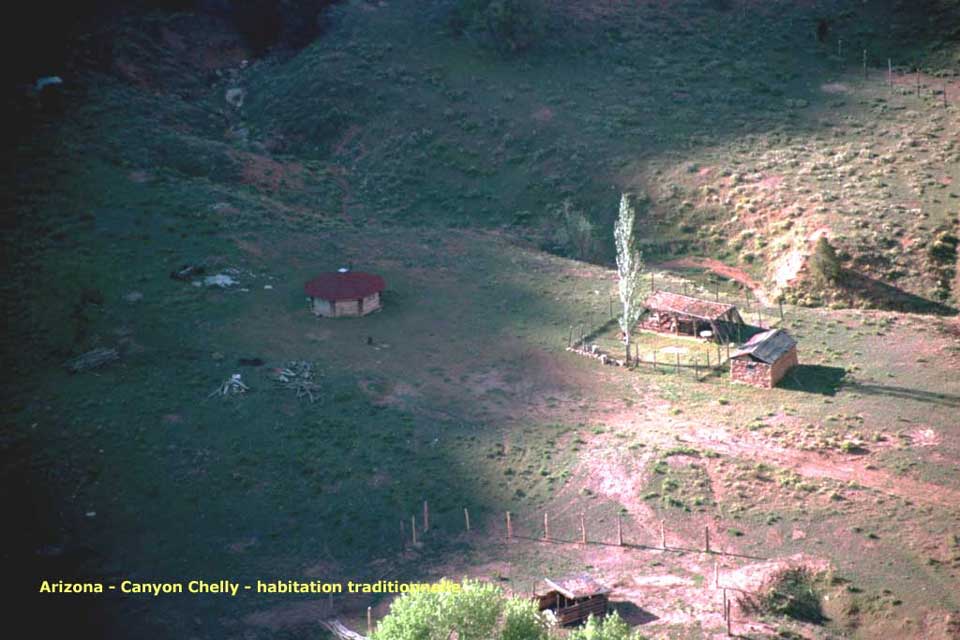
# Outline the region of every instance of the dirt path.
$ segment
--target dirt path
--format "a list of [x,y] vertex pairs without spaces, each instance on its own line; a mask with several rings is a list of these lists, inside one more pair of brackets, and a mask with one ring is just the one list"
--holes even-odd
[[862,486],[911,501],[953,508],[960,504],[960,491],[934,484],[894,475],[886,471],[867,468],[871,458],[867,455],[855,456],[787,449],[781,448],[766,442],[746,442],[722,429],[700,429],[689,429],[685,434],[684,441],[728,455],[749,458],[787,468],[802,476],[810,478],[824,478],[846,483],[854,482]]
[[737,282],[749,288],[761,303],[767,306],[772,306],[761,284],[756,281],[742,269],[731,266],[714,259],[688,257],[651,265],[651,267],[659,269],[704,269]]

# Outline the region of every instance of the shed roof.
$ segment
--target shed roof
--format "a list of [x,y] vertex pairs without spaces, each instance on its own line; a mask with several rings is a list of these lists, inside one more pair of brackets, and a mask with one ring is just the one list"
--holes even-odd
[[704,300],[697,298],[665,291],[657,291],[648,297],[644,304],[645,308],[655,311],[673,313],[708,320],[718,320],[736,308],[734,305]]
[[796,341],[782,329],[772,329],[754,336],[730,355],[731,359],[748,355],[767,364],[773,364],[797,345]]
[[610,589],[597,582],[594,578],[586,574],[581,574],[566,577],[556,580],[545,578],[545,582],[551,589],[556,591],[568,599],[575,599],[610,593]]
[[385,280],[380,276],[364,272],[349,271],[322,273],[305,284],[305,291],[308,296],[330,301],[349,300],[356,300],[382,291],[385,287]]

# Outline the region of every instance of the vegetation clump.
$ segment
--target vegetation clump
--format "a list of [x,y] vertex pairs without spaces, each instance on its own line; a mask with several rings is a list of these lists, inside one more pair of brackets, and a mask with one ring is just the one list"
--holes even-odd
[[809,568],[801,566],[782,569],[773,575],[761,595],[759,608],[766,613],[792,618],[799,621],[820,624],[827,620],[822,608],[820,595],[816,589],[816,575]]
[[810,264],[812,274],[819,284],[824,285],[834,283],[839,279],[841,272],[841,267],[839,258],[835,249],[825,237],[821,236],[816,245]]
[[538,0],[461,0],[450,15],[449,24],[454,33],[465,35],[483,44],[502,51],[512,53],[529,49],[542,37],[544,29],[543,9]]

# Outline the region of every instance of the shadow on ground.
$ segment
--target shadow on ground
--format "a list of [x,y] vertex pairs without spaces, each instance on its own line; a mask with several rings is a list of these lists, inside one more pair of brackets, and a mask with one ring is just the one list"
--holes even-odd
[[844,384],[846,372],[844,368],[819,365],[800,364],[792,369],[781,381],[780,386],[785,389],[830,396],[834,396]]

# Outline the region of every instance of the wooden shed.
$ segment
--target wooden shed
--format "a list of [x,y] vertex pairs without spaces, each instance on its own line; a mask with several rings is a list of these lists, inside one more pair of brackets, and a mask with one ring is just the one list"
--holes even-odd
[[591,614],[598,618],[604,616],[608,610],[610,589],[602,585],[585,573],[556,580],[544,579],[547,589],[544,593],[534,593],[541,611],[550,610],[560,626],[578,623],[586,620]]
[[789,370],[798,364],[797,343],[785,330],[773,329],[754,336],[730,355],[731,375],[733,381],[770,389],[777,384]]
[[645,314],[640,323],[642,328],[654,331],[690,335],[699,337],[708,331],[713,339],[724,342],[737,338],[745,322],[734,305],[710,301],[665,291],[657,291],[648,297],[644,303]]
[[329,317],[363,316],[381,308],[380,293],[385,289],[385,282],[382,277],[368,273],[342,269],[336,272],[322,273],[305,284],[305,289],[311,310],[316,316]]

